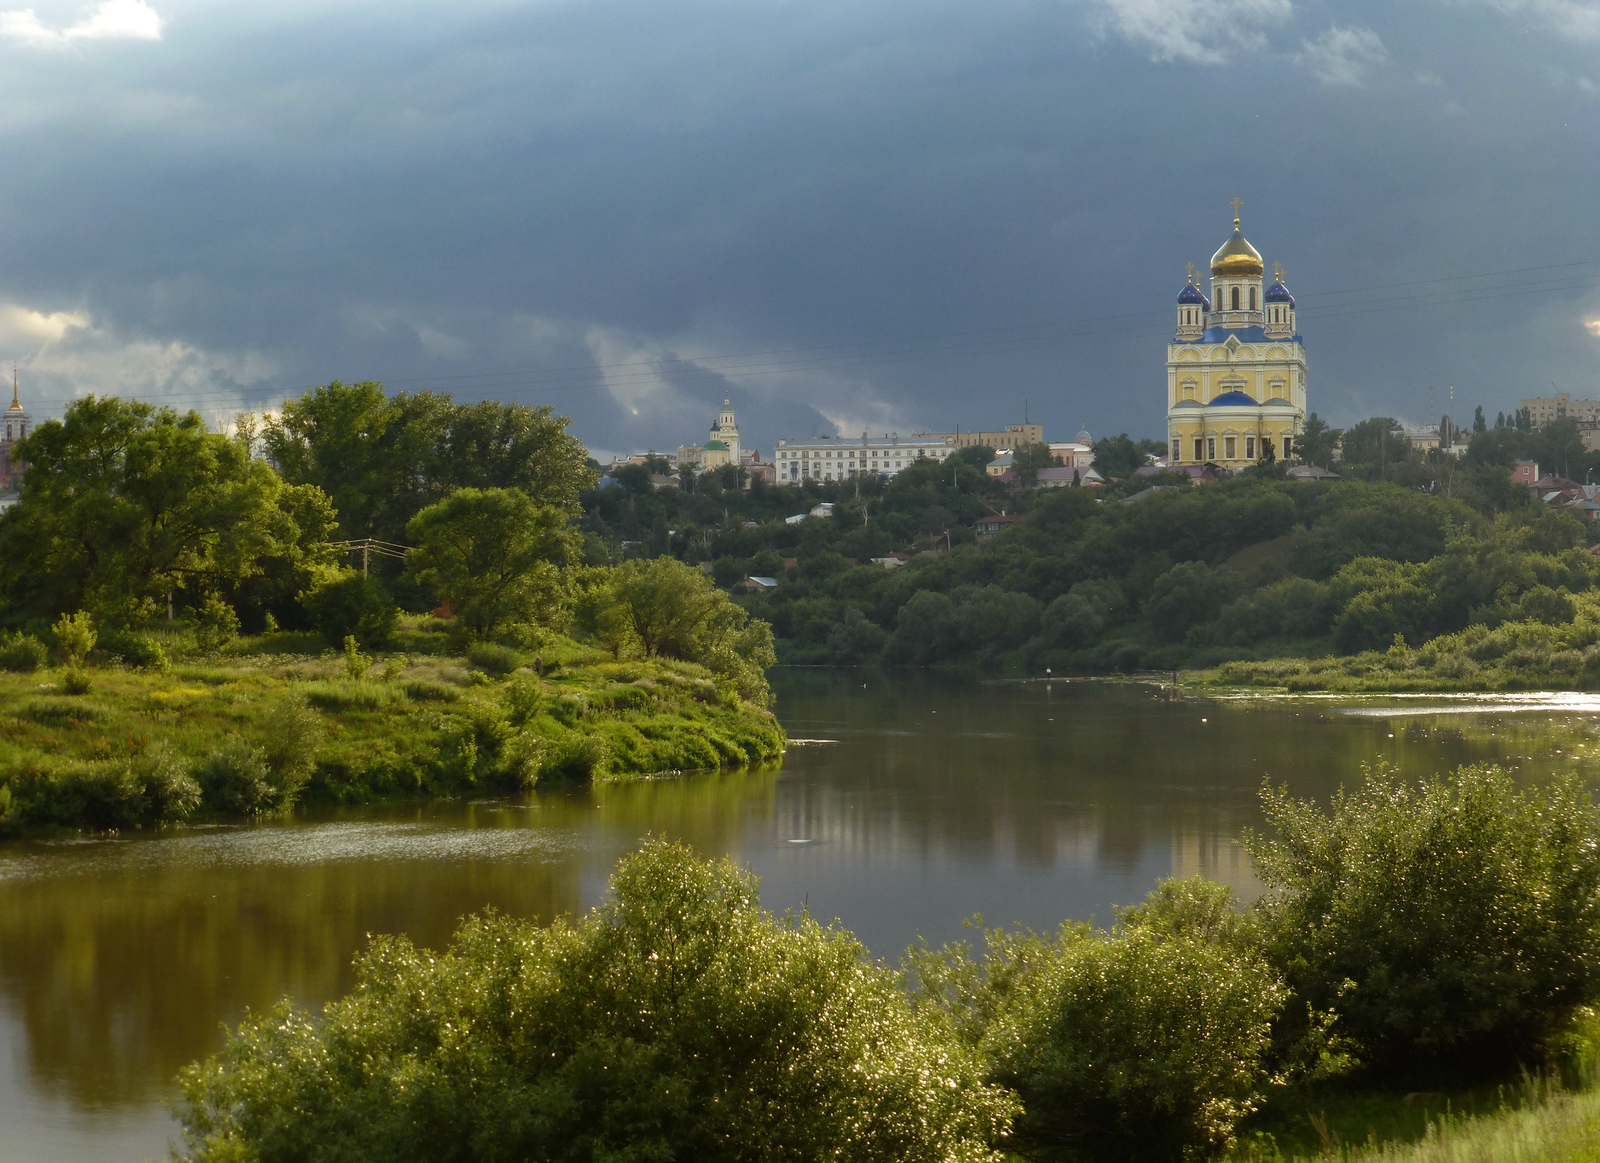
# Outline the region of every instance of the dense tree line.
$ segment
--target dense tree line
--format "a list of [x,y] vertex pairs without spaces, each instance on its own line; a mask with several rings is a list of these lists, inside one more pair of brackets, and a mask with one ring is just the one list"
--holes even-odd
[[185,1071],[182,1115],[190,1159],[379,1157],[396,1160],[663,1158],[921,1160],[1170,1160],[1203,1158],[1225,1149],[1268,1096],[1340,1084],[1412,1088],[1495,1077],[1529,1064],[1558,1062],[1563,1041],[1600,995],[1600,844],[1594,807],[1576,779],[1523,791],[1501,770],[1469,768],[1412,786],[1381,767],[1326,808],[1266,790],[1268,833],[1247,841],[1271,894],[1242,910],[1228,888],[1197,878],[1165,882],[1106,930],[1069,922],[1055,934],[989,930],[984,949],[914,947],[894,974],[839,928],[764,913],[749,873],[657,841],[621,861],[609,901],[584,917],[543,927],[488,915],[466,921],[451,947],[437,956],[382,938],[359,961],[357,990],[316,1019],[285,1007],[241,1025],[219,1057]]
[[[241,630],[316,628],[332,646],[382,647],[400,609],[447,612],[461,647],[474,642],[533,643],[543,634],[568,630],[579,616],[618,658],[647,654],[706,664],[740,695],[763,706],[769,698],[763,672],[773,661],[770,632],[701,573],[670,560],[641,572],[636,562],[614,573],[607,554],[587,558],[577,523],[580,495],[597,478],[580,445],[550,409],[487,402],[462,406],[437,393],[387,395],[379,385],[333,382],[292,401],[260,431],[244,417],[230,436],[209,432],[198,416],[111,397],[71,402],[62,420],[40,424],[14,452],[29,465],[19,501],[0,518],[0,617],[14,630],[0,665],[35,666],[46,642],[59,646],[60,615],[80,615],[99,628],[100,646],[136,665],[157,664],[161,650],[140,631],[156,618],[183,618],[208,647],[218,649]],[[403,562],[380,557],[358,572],[336,538],[368,535],[403,549]]]
[[[1311,416],[1298,449],[1305,461],[1338,465],[1341,482],[1293,482],[1282,465],[1265,463],[1218,484],[1197,487],[1171,473],[1131,474],[1145,450],[1124,435],[1096,443],[1097,461],[1126,474],[1103,489],[1036,489],[984,475],[988,449],[967,449],[947,462],[915,464],[891,479],[739,489],[732,468],[701,476],[683,489],[654,488],[644,465],[623,470],[619,484],[583,495],[585,551],[590,560],[668,553],[706,568],[725,589],[752,575],[780,578],[777,592],[737,599],[774,626],[782,657],[795,662],[937,664],[1010,668],[1168,668],[1274,656],[1382,649],[1399,637],[1411,647],[1472,627],[1529,621],[1562,626],[1588,617],[1578,596],[1594,590],[1593,559],[1578,551],[1590,538],[1578,519],[1542,510],[1528,488],[1512,484],[1507,468],[1518,459],[1577,463],[1573,422],[1484,424],[1461,460],[1411,448],[1397,422],[1380,416],[1340,431]],[[996,513],[1027,519],[976,545],[973,525]],[[885,569],[870,562],[894,553],[911,556],[904,567]],[[1117,503],[1153,485],[1166,486],[1130,504]],[[832,516],[806,517],[820,502],[832,503]]]
[[1388,647],[1398,634],[1412,647],[1478,623],[1491,629],[1509,621],[1572,622],[1600,578],[1600,560],[1582,551],[1588,535],[1578,518],[1539,507],[1496,466],[1480,466],[1480,484],[1451,496],[1380,481],[1292,482],[1265,471],[1198,488],[1172,488],[1126,504],[1095,490],[1067,488],[1020,497],[1027,518],[982,545],[957,541],[950,552],[920,553],[896,569],[866,563],[886,551],[913,512],[984,504],[982,486],[968,493],[921,470],[877,487],[873,498],[839,500],[831,516],[750,524],[730,517],[710,538],[713,573],[726,585],[749,573],[783,577],[777,592],[737,599],[771,624],[790,660],[1025,667],[1169,668],[1280,654],[1347,652]]

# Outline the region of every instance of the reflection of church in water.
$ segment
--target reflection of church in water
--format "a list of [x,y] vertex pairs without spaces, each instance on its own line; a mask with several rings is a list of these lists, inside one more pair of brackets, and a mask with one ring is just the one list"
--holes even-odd
[[20,403],[16,376],[14,371],[13,400],[4,415],[4,436],[0,443],[0,492],[13,492],[20,488],[26,465],[13,459],[12,451],[15,443],[31,432],[31,418]]

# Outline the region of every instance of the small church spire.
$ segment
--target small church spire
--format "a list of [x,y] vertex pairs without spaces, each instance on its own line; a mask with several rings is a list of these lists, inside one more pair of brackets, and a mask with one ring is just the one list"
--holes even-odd
[[21,411],[18,390],[17,370],[14,364],[13,374],[14,386],[13,400],[10,411]]
[[1239,211],[1243,204],[1242,200],[1235,197],[1229,204],[1234,210],[1234,227],[1236,231],[1240,228],[1240,216]]

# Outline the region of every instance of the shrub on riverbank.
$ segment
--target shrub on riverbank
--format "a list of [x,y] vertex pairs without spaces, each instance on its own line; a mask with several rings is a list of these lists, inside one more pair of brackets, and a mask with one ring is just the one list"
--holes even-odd
[[953,1163],[1003,1158],[989,1146],[1002,1138],[1016,1105],[1008,1094],[983,1082],[979,1060],[935,1013],[911,1008],[890,972],[870,962],[855,938],[807,919],[779,921],[760,909],[753,878],[726,861],[704,862],[682,847],[655,843],[624,859],[612,881],[612,900],[580,919],[543,927],[490,916],[467,921],[442,956],[427,955],[402,939],[381,939],[359,960],[357,990],[327,1008],[320,1023],[285,1008],[239,1027],[219,1057],[184,1072],[182,1110],[189,1159],[298,1158],[314,1142],[319,1157],[428,1161],[499,1159],[848,1159]]
[[[1576,1048],[1590,1059],[1600,894],[1595,811],[1576,785],[1520,791],[1500,771],[1472,769],[1410,787],[1383,770],[1325,810],[1266,793],[1276,839],[1251,843],[1275,895],[1242,911],[1228,889],[1197,878],[1165,882],[1106,931],[1068,924],[1054,937],[992,931],[981,961],[963,945],[909,951],[904,973],[889,976],[844,932],[762,914],[749,875],[659,842],[624,860],[607,906],[545,929],[490,917],[471,920],[438,958],[384,938],[362,959],[357,990],[316,1021],[285,1008],[240,1027],[218,1059],[186,1071],[184,1115],[191,1159],[289,1158],[292,1143],[316,1142],[332,1157],[429,1158],[991,1158],[1087,1161],[1200,1159],[1228,1149],[1243,1119],[1249,1133],[1230,1158],[1284,1159],[1273,1134],[1321,1110],[1362,1138],[1373,1119],[1406,1135],[1422,1128],[1413,1098],[1439,1111],[1446,1095],[1372,1093],[1375,1080],[1422,1086],[1500,1079],[1539,1057],[1549,1066]],[[525,722],[546,714],[522,688]],[[1464,1109],[1493,1109],[1490,1091]]]
[[1264,904],[1265,948],[1299,998],[1316,1011],[1332,1011],[1370,1065],[1392,1073],[1442,1066],[1469,1070],[1538,1056],[1581,1008],[1600,997],[1600,849],[1595,808],[1575,778],[1522,791],[1498,768],[1471,768],[1413,785],[1382,765],[1368,769],[1361,789],[1337,793],[1328,812],[1269,788],[1263,798],[1276,839],[1249,839],[1259,876],[1276,891]]
[[[544,678],[528,669],[532,654],[501,647],[497,660],[515,669],[500,681],[470,670],[451,650],[438,619],[410,618],[394,634],[404,652],[372,659],[365,678],[349,679],[341,656],[272,653],[281,640],[299,646],[304,635],[277,634],[242,640],[220,655],[199,656],[181,634],[154,629],[157,649],[178,659],[168,670],[135,670],[100,659],[89,696],[60,695],[62,672],[0,673],[0,835],[36,828],[118,829],[168,822],[277,812],[302,802],[354,802],[397,795],[427,796],[520,790],[538,782],[565,782],[765,762],[780,756],[787,740],[766,707],[750,705],[697,664],[656,659],[618,663],[600,652],[551,635],[539,650]],[[168,754],[202,795],[153,794],[142,781],[140,764],[153,749]]]
[[1054,938],[1026,932],[988,931],[986,957],[976,963],[965,944],[911,951],[909,962],[919,998],[944,1011],[984,1056],[990,1080],[1015,1091],[1025,1102],[1010,1143],[1028,1157],[1044,1160],[1168,1159],[1229,1145],[1240,1120],[1255,1108],[1272,1041],[1272,1025],[1286,997],[1276,973],[1242,940],[1236,903],[1228,890],[1201,882],[1165,882],[1145,905],[1123,912],[1123,922],[1109,932],[1068,924]]

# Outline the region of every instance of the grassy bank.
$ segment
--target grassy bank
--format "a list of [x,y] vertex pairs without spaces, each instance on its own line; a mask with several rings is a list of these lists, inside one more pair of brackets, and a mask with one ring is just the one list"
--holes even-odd
[[1407,1094],[1303,1105],[1297,1128],[1251,1134],[1227,1157],[1229,1163],[1572,1163],[1600,1161],[1600,1090],[1567,1091],[1533,1080],[1485,1095]]
[[153,632],[172,662],[165,668],[133,668],[107,655],[91,660],[90,690],[68,694],[76,676],[64,668],[0,674],[0,835],[47,828],[106,830],[288,810],[292,805],[519,790],[537,785],[749,764],[777,758],[787,740],[772,714],[748,703],[701,666],[662,659],[617,662],[603,652],[554,636],[535,651],[483,645],[461,654],[451,649],[444,624],[428,617],[404,620],[388,652],[350,658],[327,649],[309,634],[272,634],[238,640],[221,652],[201,653],[184,631]]
[[1590,633],[1575,636],[1574,627],[1525,622],[1504,624],[1494,629],[1480,625],[1436,638],[1417,649],[1398,643],[1385,650],[1340,656],[1278,658],[1229,662],[1185,676],[1201,685],[1281,687],[1290,691],[1375,692],[1465,692],[1545,689],[1566,690],[1600,688],[1600,644],[1593,643],[1593,624],[1577,627]]

